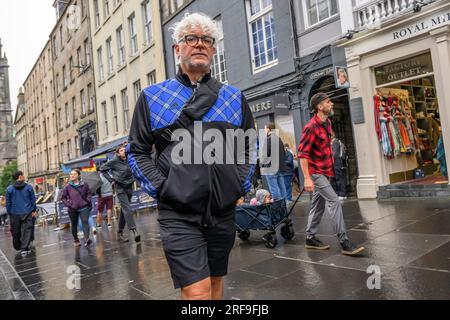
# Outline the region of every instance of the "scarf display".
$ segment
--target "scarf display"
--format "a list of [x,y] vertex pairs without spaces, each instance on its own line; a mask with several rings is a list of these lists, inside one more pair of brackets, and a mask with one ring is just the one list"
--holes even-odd
[[417,127],[415,119],[411,116],[411,109],[409,105],[408,97],[403,95],[399,97],[390,93],[386,96],[377,91],[374,97],[374,104],[375,130],[382,147],[383,155],[390,159],[397,157],[403,154],[410,155],[415,154],[419,149],[419,139]]

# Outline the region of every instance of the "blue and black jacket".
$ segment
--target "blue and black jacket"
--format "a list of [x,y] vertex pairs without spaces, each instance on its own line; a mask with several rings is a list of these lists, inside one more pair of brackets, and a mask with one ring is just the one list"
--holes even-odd
[[[232,216],[236,201],[251,189],[250,181],[256,166],[248,162],[239,165],[235,158],[233,163],[227,162],[206,164],[202,158],[200,163],[194,159],[199,154],[182,155],[192,159],[187,163],[175,163],[171,155],[178,142],[173,142],[163,149],[155,151],[166,129],[178,119],[186,103],[193,95],[194,87],[187,76],[179,72],[175,79],[170,79],[144,89],[139,98],[133,116],[127,149],[128,161],[134,175],[142,188],[151,196],[158,199],[158,206],[160,210],[160,218],[183,218],[203,224],[213,224],[217,217]],[[254,129],[254,121],[249,106],[241,92],[232,86],[220,85],[215,102],[201,118],[201,122],[191,123],[186,128],[194,146],[194,130],[201,123],[202,131],[209,129],[216,129],[226,138],[226,129]],[[212,78],[207,73],[199,84],[201,86]],[[212,141],[202,141],[201,150],[205,150]],[[245,143],[245,152],[248,157],[249,143]],[[224,154],[229,151],[224,145]],[[236,149],[236,143],[231,147]]]

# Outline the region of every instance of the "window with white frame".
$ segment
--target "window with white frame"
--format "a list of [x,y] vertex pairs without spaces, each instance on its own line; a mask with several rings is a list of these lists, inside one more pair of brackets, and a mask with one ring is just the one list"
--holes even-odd
[[80,92],[81,109],[81,115],[84,116],[85,116],[87,111],[86,108],[86,101],[85,92],[83,88]]
[[86,5],[85,0],[81,0],[80,3],[81,1],[81,17],[84,18],[86,14]]
[[148,86],[155,84],[156,84],[156,72],[154,69],[153,71],[147,74],[147,82]]
[[108,116],[107,112],[106,101],[105,101],[100,105],[102,105],[102,109],[104,121],[104,131],[106,138],[109,134],[108,121]]
[[221,16],[215,19],[215,23],[219,31],[219,37],[216,41],[216,53],[213,58],[211,69],[211,73],[212,77],[215,77],[219,81],[223,83],[227,83],[227,78],[226,63],[224,49],[224,45],[223,32]]
[[70,72],[69,70],[70,78],[70,79],[71,84],[74,79],[74,70],[73,72],[74,68],[73,59],[71,56],[69,59],[69,64]]
[[78,157],[80,154],[79,141],[79,137],[77,136],[76,135],[74,139],[75,153],[75,157]]
[[61,91],[59,90],[61,90],[60,83],[59,74],[56,74],[56,84],[55,82],[56,88],[56,93],[59,95]]
[[60,143],[60,160],[61,162],[65,162],[66,161],[66,157],[65,152],[64,143],[62,143],[64,142]]
[[134,93],[134,103],[136,104],[138,100],[139,96],[141,92],[141,83],[139,79],[138,81],[137,81],[133,83]]
[[128,95],[127,90],[126,88],[121,91],[121,96],[122,104],[124,119],[124,128],[127,132],[129,128],[129,114]]
[[84,42],[85,61],[86,66],[89,66],[91,63],[90,48],[89,43],[89,39],[85,39]]
[[106,40],[107,56],[108,70],[108,74],[110,74],[112,73],[114,69],[113,58],[112,46],[111,41],[111,37],[110,37]]
[[93,5],[94,3],[94,7],[95,23],[95,27],[98,28],[100,27],[100,16],[99,5],[98,1],[100,0],[94,0]]
[[113,112],[113,117],[114,133],[118,133],[119,129],[118,121],[118,117],[117,104],[116,97],[114,94],[111,98],[111,104]]
[[137,35],[136,30],[136,21],[135,14],[133,13],[129,16],[128,20],[129,30],[130,42],[131,52],[131,56],[133,56],[137,53],[138,49]]
[[72,100],[72,122],[75,123],[77,119],[76,116],[76,97],[73,97]]
[[325,20],[338,14],[338,6],[337,4],[338,0],[303,0],[304,15],[306,24],[306,28],[313,26]]
[[58,109],[59,125],[58,127],[60,130],[63,129],[64,124],[64,120],[62,112],[62,109],[60,108]]
[[104,69],[102,55],[102,47],[99,47],[97,51],[98,63],[98,72],[99,80],[100,82],[104,81]]
[[83,63],[82,62],[82,57],[81,48],[80,46],[77,50],[77,69],[79,70],[78,74],[80,74],[82,71],[82,67],[81,67]]
[[110,15],[109,0],[104,0],[104,18],[108,17]]
[[90,82],[87,87],[87,92],[89,100],[89,111],[90,113],[94,111],[95,109],[95,97],[92,89],[92,85]]
[[147,0],[142,3],[142,10],[144,29],[144,43],[147,44],[151,43],[153,38],[152,29],[152,13],[151,9],[150,2],[151,1]]
[[247,2],[248,12],[248,18],[253,66],[253,70],[256,71],[266,66],[274,64],[277,62],[277,51],[275,31],[273,11],[272,10],[272,0],[251,0]]
[[68,127],[70,123],[69,120],[70,122],[69,118],[70,120],[70,114],[69,114],[70,112],[68,103],[65,103],[65,123],[66,127]]
[[117,42],[118,52],[118,56],[119,62],[118,60],[118,65],[121,66],[125,63],[125,57],[124,32],[122,26],[120,26],[116,31]]
[[71,160],[73,157],[73,146],[70,138],[67,142],[68,160]]
[[68,79],[66,71],[66,66],[64,65],[62,69],[63,83],[63,89],[66,89],[68,85]]

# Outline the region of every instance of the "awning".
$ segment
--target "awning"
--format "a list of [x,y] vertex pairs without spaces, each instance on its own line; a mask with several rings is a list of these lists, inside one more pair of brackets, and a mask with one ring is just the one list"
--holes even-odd
[[128,135],[124,137],[120,138],[111,142],[98,147],[98,148],[91,152],[69,161],[62,165],[66,167],[73,168],[86,167],[91,165],[91,160],[95,160],[106,159],[106,153],[114,150],[121,144],[127,141]]

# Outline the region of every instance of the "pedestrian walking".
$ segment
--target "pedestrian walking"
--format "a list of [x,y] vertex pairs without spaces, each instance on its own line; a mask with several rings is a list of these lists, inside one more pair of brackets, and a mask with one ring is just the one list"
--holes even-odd
[[69,183],[64,188],[62,192],[61,200],[68,209],[71,225],[71,230],[74,241],[74,246],[78,248],[81,244],[78,235],[78,224],[79,218],[81,218],[84,238],[84,246],[87,247],[93,242],[90,238],[90,233],[89,218],[92,207],[91,197],[92,198],[91,190],[88,185],[81,180],[81,172],[77,169],[73,169],[70,174]]
[[37,215],[36,198],[33,187],[25,182],[25,177],[22,171],[17,171],[12,174],[12,177],[15,182],[7,188],[6,195],[6,206],[9,217],[13,241],[13,246],[15,250],[20,251],[24,257],[31,252],[30,243],[33,239],[34,227],[34,219]]
[[347,158],[347,154],[345,146],[340,140],[336,138],[334,131],[331,131],[332,145],[333,159],[334,177],[331,178],[331,184],[338,196],[339,200],[343,200],[347,199],[346,194],[346,180]]
[[103,213],[106,208],[107,215],[107,224],[108,228],[112,228],[112,224],[111,220],[113,205],[113,189],[112,185],[104,175],[101,173],[99,173],[102,183],[101,187],[97,190],[98,197],[97,225],[97,229],[102,227]]
[[[261,162],[261,173],[265,180],[268,188],[274,199],[286,199],[287,197],[285,178],[285,174],[289,172],[289,169],[286,165],[286,154],[284,144],[280,137],[277,136],[275,132],[275,123],[269,123],[265,125],[266,140],[263,146],[263,153],[262,151],[263,158]],[[272,140],[278,141],[275,145],[279,148],[276,150],[272,150]],[[278,158],[274,158],[272,153],[276,152],[278,153]],[[276,163],[272,160],[277,159]]]
[[[193,158],[204,154],[208,146],[197,141],[193,130],[214,129],[225,137],[228,129],[239,133],[254,128],[254,121],[249,107],[241,91],[233,87],[221,83],[211,77],[211,65],[216,49],[216,41],[219,37],[217,26],[210,17],[198,13],[187,14],[173,28],[174,47],[180,66],[176,77],[146,88],[140,96],[136,105],[129,136],[128,161],[136,178],[147,193],[158,200],[160,231],[163,248],[169,265],[175,288],[180,288],[182,299],[223,299],[223,277],[227,274],[229,253],[234,244],[236,233],[234,214],[237,200],[250,190],[254,165],[249,165],[247,156],[245,163],[227,161],[207,163],[205,159],[195,162]],[[191,142],[183,155],[192,154],[184,161],[174,160],[171,152],[184,143],[174,143],[172,133],[177,129]],[[256,138],[244,145],[246,154],[250,154],[250,145],[256,147]],[[224,147],[224,160],[229,151],[228,147],[237,154],[235,143]]]
[[0,226],[5,225],[6,225],[7,217],[6,199],[4,196],[0,196]]
[[285,164],[286,170],[284,173],[284,179],[286,194],[286,200],[289,202],[293,201],[292,200],[292,185],[294,173],[294,157],[293,153],[290,148],[289,144],[285,144],[284,146],[285,150]]
[[133,235],[135,242],[140,242],[141,236],[137,230],[135,221],[133,215],[133,211],[130,204],[133,193],[133,189],[134,177],[128,164],[126,152],[125,151],[126,143],[124,143],[117,148],[114,158],[109,161],[102,166],[101,166],[100,170],[103,175],[115,188],[118,200],[121,207],[121,211],[119,219],[118,234],[118,241],[127,242],[130,240],[122,234],[126,224]]
[[355,245],[349,241],[344,223],[342,206],[337,195],[330,184],[330,178],[334,176],[333,163],[333,155],[331,145],[331,122],[329,118],[333,113],[333,104],[327,94],[323,93],[317,93],[311,98],[310,105],[315,115],[303,129],[301,140],[298,149],[298,156],[301,160],[301,168],[303,173],[305,189],[309,192],[313,192],[313,196],[307,225],[305,247],[309,249],[314,249],[325,250],[331,247],[324,244],[315,236],[324,212],[327,212],[334,228],[334,232],[337,236],[342,247],[342,253],[348,255],[354,256],[364,250],[364,247]]

